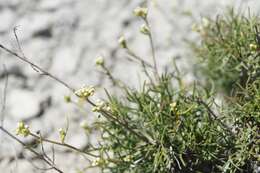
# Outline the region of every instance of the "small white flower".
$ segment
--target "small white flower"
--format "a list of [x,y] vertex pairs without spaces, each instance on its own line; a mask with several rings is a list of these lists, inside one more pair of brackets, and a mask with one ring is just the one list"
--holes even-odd
[[109,103],[105,103],[105,102],[101,100],[97,100],[96,104],[97,105],[93,107],[92,110],[94,112],[100,112],[101,110],[110,111],[111,109],[108,104]]

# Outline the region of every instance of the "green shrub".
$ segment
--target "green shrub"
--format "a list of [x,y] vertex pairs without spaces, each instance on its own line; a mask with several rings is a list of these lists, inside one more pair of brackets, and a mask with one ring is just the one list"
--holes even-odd
[[257,40],[257,26],[260,26],[260,21],[258,16],[253,16],[249,13],[247,18],[245,15],[235,12],[232,8],[226,15],[219,16],[214,20],[206,20],[205,18],[201,28],[195,27],[201,36],[201,43],[193,47],[197,56],[200,61],[198,67],[201,72],[200,74],[205,76],[207,80],[214,81],[215,85],[230,95],[232,91],[235,92],[239,87],[245,88],[247,84],[251,83],[260,77],[260,60],[259,56],[260,36]]
[[[164,75],[156,85],[144,85],[141,91],[127,89],[126,94],[124,98],[118,98],[110,97],[108,104],[110,105],[113,116],[119,121],[125,124],[120,126],[113,121],[108,121],[100,126],[106,137],[103,138],[105,143],[102,147],[102,152],[113,153],[113,165],[108,169],[112,172],[159,172],[163,173],[168,172],[191,172],[195,171],[208,172],[215,172],[220,169],[224,162],[228,160],[229,152],[226,151],[234,145],[234,138],[231,134],[230,130],[222,121],[222,117],[216,117],[212,110],[214,103],[214,99],[204,90],[196,87],[187,89],[177,89],[173,87],[172,78],[168,75]],[[137,135],[128,130],[125,125],[132,129]]]

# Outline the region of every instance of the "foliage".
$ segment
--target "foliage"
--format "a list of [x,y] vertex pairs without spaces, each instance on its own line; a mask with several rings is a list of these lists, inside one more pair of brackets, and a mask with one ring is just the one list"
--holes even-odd
[[205,19],[201,27],[197,29],[201,36],[201,43],[194,46],[194,51],[200,61],[198,67],[200,74],[207,77],[207,80],[213,80],[217,87],[223,90],[229,95],[231,91],[235,92],[238,84],[243,87],[259,78],[260,74],[260,57],[259,53],[260,39],[257,27],[260,25],[260,21],[258,16],[252,16],[249,11],[248,17],[243,14],[237,13],[232,9],[229,9],[226,15],[219,16],[214,20]]
[[112,172],[159,172],[163,173],[168,172],[190,172],[194,171],[209,172],[215,172],[227,159],[229,154],[226,149],[233,145],[233,138],[229,129],[222,122],[222,117],[215,117],[214,113],[210,110],[215,100],[205,90],[194,87],[191,93],[185,89],[175,89],[172,84],[172,78],[168,75],[160,77],[160,82],[156,85],[144,85],[142,91],[130,90],[126,90],[126,95],[124,103],[121,99],[110,97],[109,102],[114,116],[119,120],[127,124],[129,127],[143,136],[144,140],[131,133],[124,127],[109,121],[103,124],[102,128],[105,137],[103,138],[106,142],[103,146],[106,152],[112,152],[113,158],[117,160],[109,170]]

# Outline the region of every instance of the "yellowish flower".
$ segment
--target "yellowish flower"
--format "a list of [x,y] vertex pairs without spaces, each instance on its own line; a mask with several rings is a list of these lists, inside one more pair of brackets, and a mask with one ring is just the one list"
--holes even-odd
[[101,159],[100,158],[96,158],[92,163],[91,165],[94,167],[99,165]]
[[92,108],[92,112],[100,112],[101,109],[98,107],[96,106]]
[[134,12],[134,15],[139,17],[146,18],[148,13],[148,9],[143,7],[139,7],[135,8],[133,12]]
[[19,121],[18,126],[16,130],[16,135],[21,135],[25,137],[27,137],[30,133],[29,126],[24,124],[24,122],[20,122]]
[[90,86],[88,87],[83,87],[76,91],[75,90],[75,95],[76,95],[81,98],[86,99],[94,94],[95,90],[94,87]]
[[61,142],[64,143],[66,135],[66,131],[64,129],[60,128],[59,130],[59,134]]
[[132,156],[130,155],[125,156],[123,159],[125,162],[130,162],[132,160]]
[[256,51],[257,49],[257,45],[255,44],[250,44],[249,46],[251,51]]
[[96,166],[104,165],[108,163],[107,160],[101,158],[97,158],[92,162],[91,166],[95,167]]
[[172,102],[170,105],[170,109],[171,111],[175,111],[176,109],[177,103],[176,102]]
[[100,112],[101,110],[110,111],[111,111],[111,109],[108,104],[103,101],[99,100],[98,100],[95,107],[92,108],[92,111],[95,112]]

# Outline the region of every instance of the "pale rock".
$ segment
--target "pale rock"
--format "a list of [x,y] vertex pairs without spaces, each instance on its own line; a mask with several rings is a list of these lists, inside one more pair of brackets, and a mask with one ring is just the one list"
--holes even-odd
[[0,33],[6,31],[7,31],[13,26],[11,26],[14,21],[15,14],[10,10],[6,9],[7,10],[3,10],[1,11],[0,9],[0,15],[1,23],[3,24],[0,24]]
[[13,89],[8,96],[8,105],[10,105],[9,112],[10,110],[10,114],[19,120],[21,120],[33,117],[34,116],[37,114],[40,108],[40,96],[35,94],[31,91],[20,89]]
[[42,0],[44,1],[40,1],[38,8],[41,9],[48,10],[53,9],[57,9],[67,0]]
[[22,41],[28,39],[36,32],[52,25],[53,23],[53,18],[51,14],[45,12],[31,13],[28,12],[25,16],[17,21],[16,26],[19,26],[19,39]]

